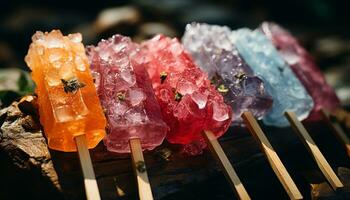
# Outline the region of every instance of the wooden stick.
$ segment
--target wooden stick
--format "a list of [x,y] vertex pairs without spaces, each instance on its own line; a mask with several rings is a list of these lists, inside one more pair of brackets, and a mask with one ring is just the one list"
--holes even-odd
[[77,146],[79,158],[84,178],[84,181],[86,196],[88,200],[101,200],[99,191],[92,164],[88,148],[87,149],[87,144],[85,135],[80,135],[74,138]]
[[217,161],[219,162],[223,170],[226,177],[230,183],[234,191],[239,199],[244,200],[250,200],[250,198],[247,192],[239,178],[236,173],[233,167],[229,161],[222,148],[215,137],[211,131],[204,131],[204,137],[206,140],[209,148],[212,153]]
[[323,109],[321,109],[321,111],[324,120],[332,130],[332,131],[336,137],[343,145],[346,151],[348,156],[350,157],[350,140],[349,138],[340,125],[338,121],[334,120],[332,120],[329,112]]
[[307,131],[303,125],[297,118],[295,113],[290,111],[286,111],[285,115],[291,124],[293,128],[300,138],[313,157],[322,172],[327,180],[331,185],[334,190],[336,190],[343,187],[343,185],[329,164]]
[[134,138],[129,141],[131,151],[132,161],[133,168],[136,176],[138,187],[140,200],[153,200],[153,197],[149,180],[143,155],[142,150],[141,143],[139,138]]
[[266,156],[273,170],[282,184],[284,188],[288,194],[291,200],[292,199],[303,199],[303,197],[296,185],[290,176],[288,172],[275,151],[259,125],[254,117],[251,112],[245,112],[241,115],[244,121],[251,133],[259,144]]

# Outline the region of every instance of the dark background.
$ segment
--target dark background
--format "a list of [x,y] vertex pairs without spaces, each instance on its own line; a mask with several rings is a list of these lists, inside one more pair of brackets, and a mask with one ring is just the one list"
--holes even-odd
[[[31,40],[30,39],[36,30],[47,31],[54,29],[60,29],[66,34],[72,32],[79,32],[83,34],[85,44],[96,44],[101,38],[105,38],[117,33],[128,35],[137,41],[147,38],[156,33],[161,32],[168,35],[181,37],[185,24],[194,21],[225,25],[235,28],[246,27],[255,28],[264,20],[274,21],[289,29],[315,57],[320,67],[325,73],[330,84],[335,87],[339,96],[342,100],[344,106],[349,106],[350,102],[349,82],[350,70],[350,18],[349,1],[345,0],[305,0],[301,1],[291,0],[233,0],[229,1],[219,0],[156,0],[127,1],[121,0],[86,1],[59,0],[46,1],[38,0],[27,1],[15,0],[0,0],[0,68],[7,68],[12,67],[26,69],[24,58]],[[101,17],[103,12],[109,17]]]
[[[86,1],[62,0],[40,1],[0,0],[0,105],[5,104],[4,99],[13,99],[22,95],[18,90],[25,92],[29,91],[27,81],[19,81],[15,78],[11,79],[17,73],[9,73],[5,68],[28,70],[24,61],[31,38],[35,31],[49,31],[53,29],[60,29],[63,33],[82,32],[84,44],[96,44],[100,39],[109,37],[117,33],[132,37],[136,42],[151,37],[154,33],[163,33],[167,35],[181,37],[186,24],[194,21],[214,24],[227,25],[234,29],[244,27],[255,28],[263,21],[275,21],[290,30],[313,55],[330,84],[335,88],[338,95],[341,99],[344,107],[350,108],[350,1],[344,0],[235,0],[228,1],[220,0],[148,0],[134,1],[112,0]],[[259,191],[253,195],[267,194],[274,194],[283,191],[281,186],[273,174],[263,156],[259,154],[259,159],[255,158],[250,161],[251,167],[237,167],[250,191]],[[303,146],[298,143],[290,148],[290,143],[286,136],[294,136],[289,128],[289,132],[277,130],[271,132],[277,136],[271,141],[277,148],[287,167],[295,169],[294,174],[306,165],[315,167]],[[167,198],[167,200],[180,199],[212,198],[214,195],[218,199],[226,199],[233,196],[225,179],[219,179],[215,176],[200,184],[193,184],[185,190]],[[336,155],[342,158],[347,158],[340,146],[329,133],[322,134],[328,130],[321,126],[313,129],[310,133],[317,133],[321,131],[316,141],[325,153],[330,162],[336,166],[348,166],[348,162],[338,161]],[[8,85],[4,83],[3,77],[11,81],[16,79],[15,83],[20,86],[8,94]],[[240,151],[236,150],[232,147],[232,158],[242,154],[243,138],[235,143]],[[12,182],[22,179],[23,173],[13,173]],[[31,189],[29,184],[27,190],[20,189],[18,195],[25,197]],[[309,185],[301,185],[305,192],[309,193]],[[262,187],[267,179],[274,184]],[[79,165],[76,158],[75,169],[79,171]],[[228,142],[225,148],[226,152],[232,143]],[[259,151],[256,145],[252,145],[245,149],[255,148]],[[10,169],[2,169],[3,173],[14,169]],[[237,130],[229,132],[236,136]],[[285,137],[279,137],[281,132],[285,133]],[[80,174],[74,178],[80,181]],[[19,187],[28,184],[18,183]],[[180,159],[175,162],[186,162]],[[18,188],[11,188],[15,192]],[[8,183],[3,181],[3,186]],[[298,141],[295,137],[292,141]],[[285,197],[283,192],[280,196]]]

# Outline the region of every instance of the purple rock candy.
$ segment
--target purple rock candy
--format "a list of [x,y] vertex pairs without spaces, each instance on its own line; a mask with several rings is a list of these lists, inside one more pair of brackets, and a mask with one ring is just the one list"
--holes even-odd
[[226,103],[232,107],[233,112],[232,125],[241,125],[242,121],[241,114],[245,111],[251,111],[255,117],[259,119],[263,117],[266,112],[272,107],[272,97],[266,93],[263,81],[259,77],[255,76],[250,68],[239,54],[232,41],[230,38],[231,31],[228,27],[222,26],[203,24],[193,23],[187,25],[182,41],[187,51],[189,51],[198,66],[207,73],[209,77],[215,85],[217,89],[224,97]]

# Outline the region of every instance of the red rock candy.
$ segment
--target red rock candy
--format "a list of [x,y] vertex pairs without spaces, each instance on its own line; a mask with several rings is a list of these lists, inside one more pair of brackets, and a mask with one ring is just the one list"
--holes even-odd
[[226,132],[230,124],[232,112],[230,107],[225,104],[223,98],[210,83],[206,74],[199,69],[194,63],[177,39],[172,39],[159,35],[147,41],[142,44],[145,51],[145,56],[146,68],[150,75],[153,85],[154,90],[162,111],[163,118],[170,128],[170,131],[167,136],[167,140],[171,143],[183,144],[186,145],[185,150],[189,150],[188,154],[198,154],[206,146],[202,136],[203,130],[211,130],[217,138],[221,136]]

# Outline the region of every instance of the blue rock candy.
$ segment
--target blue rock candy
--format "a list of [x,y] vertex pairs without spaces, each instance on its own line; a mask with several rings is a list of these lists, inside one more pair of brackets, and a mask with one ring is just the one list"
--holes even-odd
[[268,125],[283,126],[288,126],[289,124],[286,118],[283,116],[285,111],[294,111],[300,120],[306,119],[313,107],[313,101],[303,86],[277,51],[269,39],[265,35],[258,31],[252,31],[245,28],[232,32],[231,38],[235,43],[235,45],[240,54],[252,69],[256,75],[261,76],[266,84],[266,89],[273,97],[274,102],[272,108],[263,119],[264,123]]
[[228,27],[213,25],[192,23],[187,25],[182,41],[185,48],[192,56],[196,63],[203,71],[207,72],[209,77],[224,97],[226,103],[232,107],[233,112],[232,125],[241,125],[242,121],[241,114],[245,111],[249,110],[259,119],[272,107],[272,97],[267,94],[266,93],[263,81],[258,77],[253,74],[253,72],[239,54],[230,38],[231,31]]

